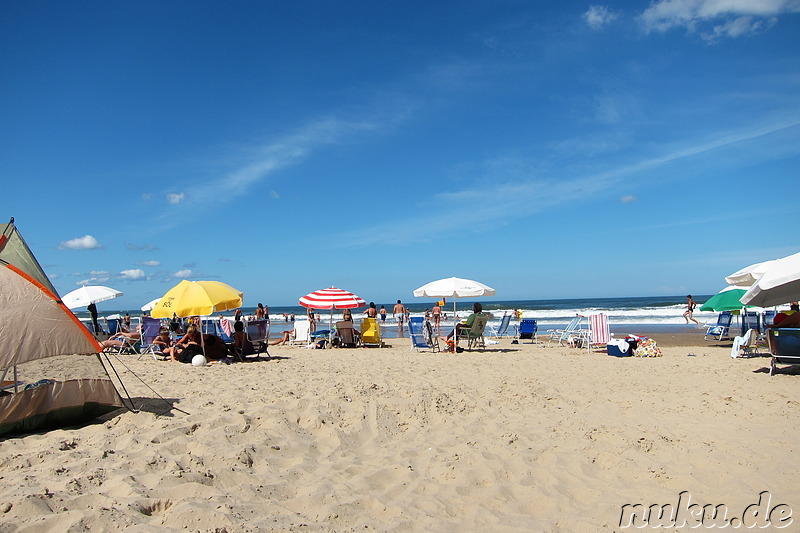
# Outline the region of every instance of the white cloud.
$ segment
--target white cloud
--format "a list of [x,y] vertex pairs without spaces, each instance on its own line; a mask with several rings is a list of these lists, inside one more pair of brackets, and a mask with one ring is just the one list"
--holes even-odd
[[279,193],[273,190],[270,191],[270,196],[274,199],[279,199],[280,197]]
[[119,277],[123,279],[132,281],[145,279],[145,274],[143,270],[139,269],[128,269],[120,272]]
[[702,33],[702,38],[713,41],[721,37],[737,37],[755,32],[775,22],[779,14],[800,12],[800,3],[796,0],[660,0],[653,3],[641,14],[640,18],[647,32],[654,31],[662,32],[678,27],[684,27],[690,31],[696,31],[701,24],[714,24],[711,30]]
[[64,241],[59,244],[58,248],[62,249],[85,250],[102,248],[96,238],[90,235],[85,235],[85,236]]
[[89,272],[89,276],[96,277],[108,277],[110,272],[106,271],[98,271],[94,270]]
[[156,260],[150,260],[146,261],[140,261],[136,263],[137,265],[144,266],[153,267],[158,266],[162,263],[161,262]]
[[191,277],[193,273],[191,269],[183,269],[185,270],[180,270],[174,273],[173,276],[175,278],[186,278]]
[[169,204],[175,205],[181,203],[185,198],[185,193],[171,193],[167,194],[167,200]]
[[638,199],[636,196],[632,195],[627,195],[620,198],[621,203],[627,204],[630,203],[637,201]]
[[610,11],[606,6],[592,5],[584,14],[584,18],[589,27],[595,30],[598,30],[607,25],[617,18],[617,14]]

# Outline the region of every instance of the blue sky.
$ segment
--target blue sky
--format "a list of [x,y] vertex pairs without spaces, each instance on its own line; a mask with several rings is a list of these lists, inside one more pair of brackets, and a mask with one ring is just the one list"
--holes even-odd
[[245,292],[245,304],[293,305],[305,293],[334,284],[374,301],[413,300],[412,290],[432,280],[453,275],[479,280],[497,289],[497,299],[562,298],[702,294],[722,289],[724,276],[749,264],[798,252],[800,240],[790,221],[797,217],[800,158],[800,4],[795,0],[685,0],[609,3],[508,1],[242,2],[23,2],[0,0],[0,174],[5,185],[0,212],[15,217],[20,230],[62,295],[83,283],[109,285],[126,293],[112,307],[137,308],[183,279],[221,279]]

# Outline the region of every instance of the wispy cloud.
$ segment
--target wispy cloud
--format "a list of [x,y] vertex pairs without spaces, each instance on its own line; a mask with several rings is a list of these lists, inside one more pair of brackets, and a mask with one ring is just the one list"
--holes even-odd
[[98,242],[96,238],[90,235],[85,235],[85,236],[76,238],[61,242],[58,247],[60,249],[83,250],[97,249],[102,248],[102,245]]
[[653,3],[639,16],[647,32],[655,31],[664,32],[674,28],[684,27],[691,32],[701,31],[701,36],[708,41],[714,41],[722,37],[734,38],[764,29],[775,23],[779,15],[800,12],[800,3],[795,0],[660,0]]
[[158,266],[162,263],[161,262],[156,260],[150,260],[146,261],[139,261],[135,264],[142,266],[153,267]]
[[638,198],[634,195],[626,195],[620,198],[620,202],[624,204],[632,203],[638,200]]
[[192,276],[194,272],[190,269],[184,269],[176,272],[171,276],[174,278],[187,278]]
[[609,24],[617,18],[618,18],[618,14],[610,11],[608,7],[599,5],[591,5],[583,15],[584,19],[589,27],[595,30],[601,29]]
[[[786,129],[800,126],[800,118],[745,131],[722,134],[716,140],[700,143],[604,171],[571,179],[559,179],[543,177],[547,172],[534,170],[532,176],[524,177],[524,164],[517,171],[516,179],[487,188],[485,184],[492,180],[478,180],[479,186],[433,195],[428,201],[437,207],[434,215],[416,217],[408,223],[407,231],[397,233],[393,225],[379,226],[372,225],[368,228],[348,233],[336,241],[336,247],[358,247],[376,244],[402,245],[414,242],[424,242],[464,231],[463,221],[469,219],[473,230],[489,229],[510,223],[514,220],[553,208],[568,202],[575,202],[595,195],[649,170],[683,159],[763,137]],[[631,194],[622,198],[623,202],[636,200]]]

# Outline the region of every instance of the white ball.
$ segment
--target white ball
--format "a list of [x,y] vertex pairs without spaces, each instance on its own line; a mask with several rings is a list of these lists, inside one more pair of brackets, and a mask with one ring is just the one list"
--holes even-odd
[[204,366],[208,363],[206,359],[202,354],[198,354],[193,357],[192,361],[192,365],[195,366]]

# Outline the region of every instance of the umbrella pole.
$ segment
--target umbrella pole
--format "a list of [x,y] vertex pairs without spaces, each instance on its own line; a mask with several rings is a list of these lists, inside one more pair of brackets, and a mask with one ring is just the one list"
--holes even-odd
[[453,300],[453,304],[454,308],[453,315],[453,336],[454,346],[458,347],[457,346],[458,338],[457,326],[456,303],[456,298],[454,295]]

